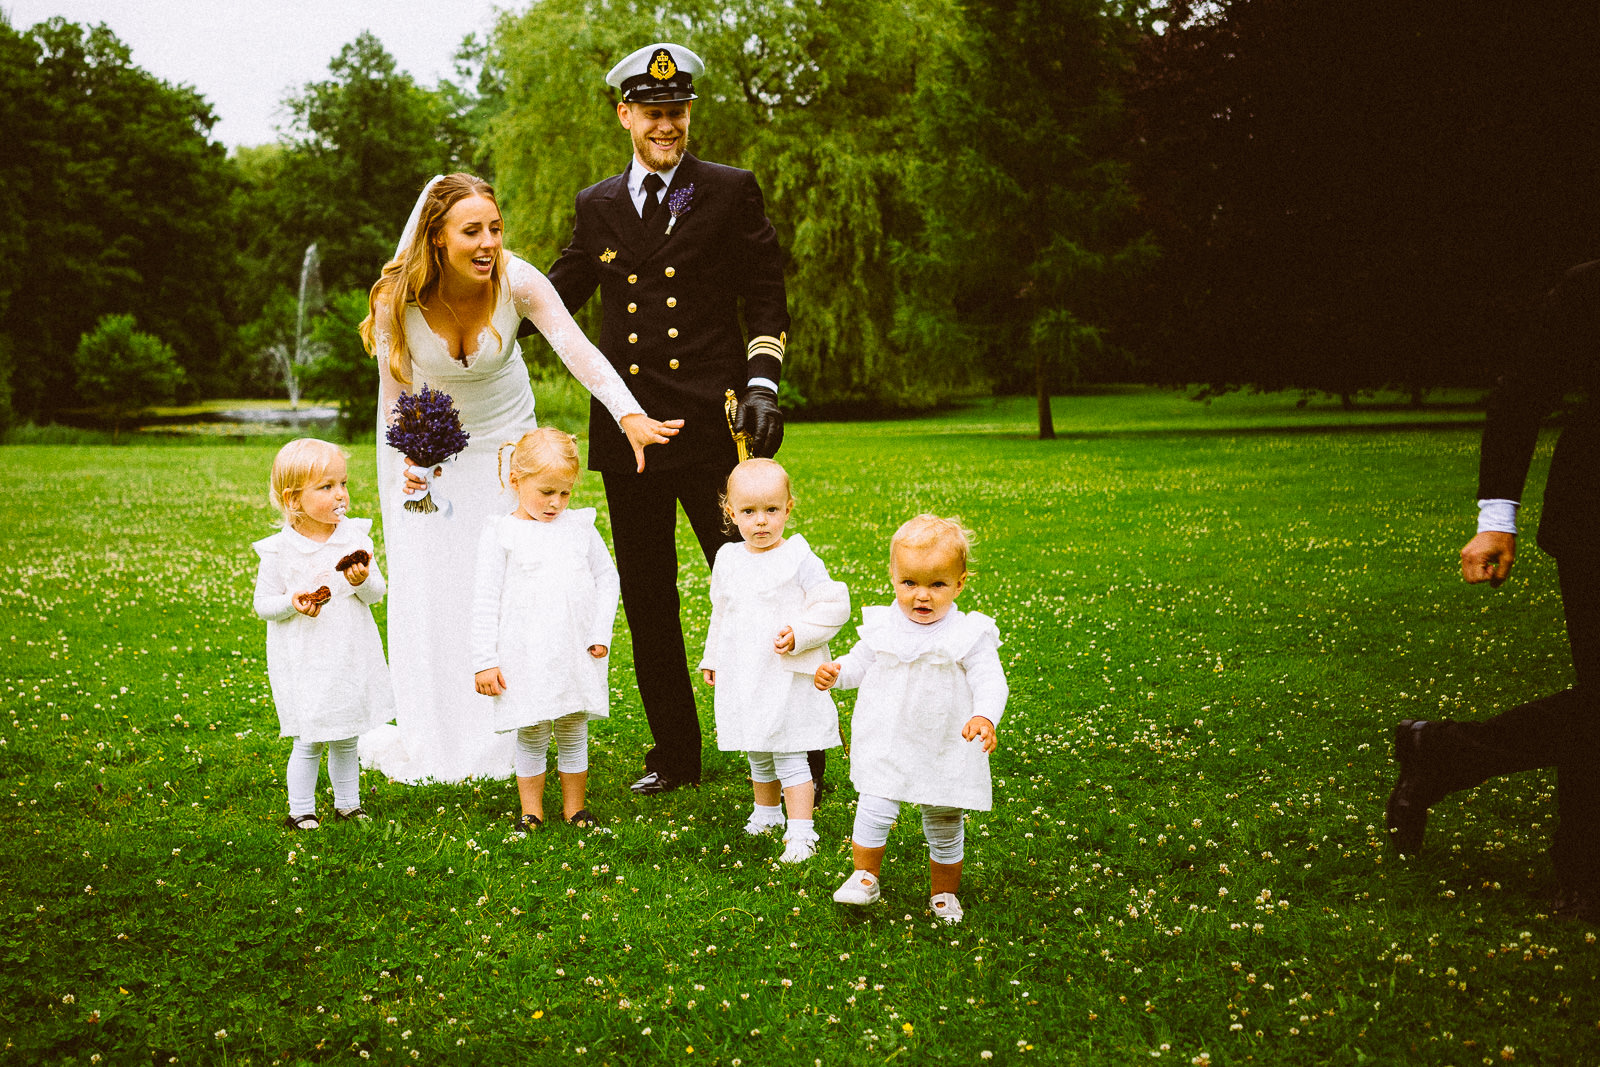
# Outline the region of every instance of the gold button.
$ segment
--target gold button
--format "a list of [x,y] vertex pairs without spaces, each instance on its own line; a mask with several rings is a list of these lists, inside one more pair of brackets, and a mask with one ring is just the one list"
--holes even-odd
[[637,311],[637,303],[630,303],[627,309],[630,314]]
[[669,297],[666,302],[669,308],[675,308],[677,303],[676,298],[674,297]]
[[634,284],[637,282],[638,278],[636,274],[630,274],[628,277],[629,284]]
[[635,375],[639,374],[639,367],[636,363],[629,366],[629,373]]
[[671,267],[667,267],[665,270],[665,276],[670,278],[675,276],[675,268]]
[[628,339],[630,344],[637,343],[638,339],[638,335],[635,333],[631,333]]
[[668,331],[669,338],[676,338],[678,335],[678,330],[675,328],[670,328]]
[[669,368],[673,370],[677,370],[680,365],[678,359],[673,359],[669,361]]

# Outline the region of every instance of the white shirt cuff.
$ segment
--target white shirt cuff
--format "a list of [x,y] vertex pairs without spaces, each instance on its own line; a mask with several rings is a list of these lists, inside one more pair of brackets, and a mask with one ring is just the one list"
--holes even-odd
[[1478,501],[1479,513],[1477,529],[1479,533],[1490,531],[1508,533],[1514,535],[1518,534],[1516,519],[1519,506],[1519,501],[1505,499],[1482,499]]

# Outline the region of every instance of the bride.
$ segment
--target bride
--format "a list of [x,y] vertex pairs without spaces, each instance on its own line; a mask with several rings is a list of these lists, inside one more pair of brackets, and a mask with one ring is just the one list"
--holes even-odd
[[[419,198],[394,256],[371,291],[368,316],[361,324],[362,340],[380,368],[377,465],[389,580],[388,645],[397,722],[362,737],[363,762],[396,780],[457,782],[474,777],[504,777],[512,772],[512,735],[492,732],[491,699],[475,693],[469,641],[476,544],[485,518],[515,510],[515,495],[501,486],[497,470],[497,448],[536,426],[535,398],[515,339],[520,319],[530,317],[569,369],[620,424],[643,471],[645,446],[668,441],[683,423],[649,419],[613,368],[582,334],[543,273],[502,249],[502,220],[490,185],[474,176],[458,173],[432,179]],[[421,488],[428,477],[385,443],[386,420],[403,388],[418,392],[425,385],[450,395],[471,441],[431,483],[437,513],[405,511],[403,493]]]

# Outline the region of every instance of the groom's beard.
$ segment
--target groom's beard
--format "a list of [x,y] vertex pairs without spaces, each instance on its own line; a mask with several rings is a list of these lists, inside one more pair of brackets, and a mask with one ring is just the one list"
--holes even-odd
[[645,136],[635,136],[634,140],[636,151],[640,159],[653,170],[659,171],[673,168],[680,163],[686,151],[688,139],[687,131],[680,135],[669,148],[664,149]]

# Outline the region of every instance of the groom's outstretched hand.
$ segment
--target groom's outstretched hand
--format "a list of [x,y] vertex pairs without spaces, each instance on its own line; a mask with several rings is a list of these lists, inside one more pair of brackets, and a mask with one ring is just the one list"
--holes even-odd
[[778,405],[776,393],[762,386],[753,386],[748,388],[736,414],[733,429],[735,433],[748,434],[752,457],[773,458],[781,445],[783,437],[783,417]]

